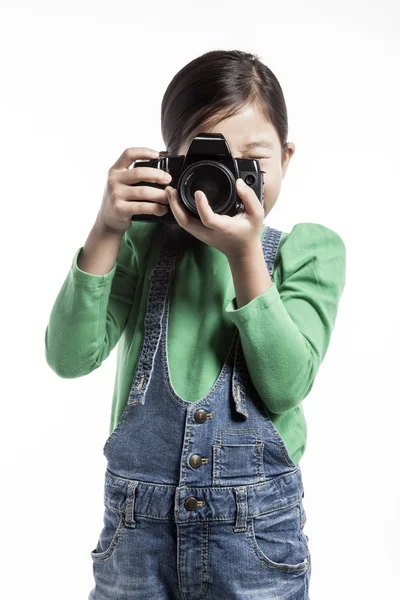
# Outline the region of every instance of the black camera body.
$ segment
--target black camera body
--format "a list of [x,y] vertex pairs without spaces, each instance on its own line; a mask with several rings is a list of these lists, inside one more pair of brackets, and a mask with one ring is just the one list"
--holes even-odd
[[[161,169],[169,173],[172,178],[169,185],[177,189],[181,200],[186,210],[192,215],[200,219],[196,206],[194,195],[196,190],[202,190],[206,195],[210,206],[215,213],[233,216],[245,208],[236,191],[236,180],[241,177],[254,191],[262,206],[264,206],[264,183],[263,172],[258,159],[242,158],[233,158],[228,144],[224,136],[218,133],[199,133],[192,141],[186,155],[172,155],[162,152],[157,159],[135,161],[134,167],[143,166]],[[131,220],[177,222],[169,206],[166,214],[161,216],[150,214],[141,214],[133,215]],[[131,185],[136,186],[146,185],[164,190],[166,185],[147,182],[139,182]]]

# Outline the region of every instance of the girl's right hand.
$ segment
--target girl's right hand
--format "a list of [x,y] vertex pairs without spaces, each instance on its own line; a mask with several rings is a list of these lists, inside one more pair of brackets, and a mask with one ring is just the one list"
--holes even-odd
[[112,230],[121,235],[131,227],[131,217],[136,214],[154,214],[160,216],[167,214],[168,196],[165,190],[145,185],[132,187],[132,184],[144,181],[166,186],[171,182],[171,176],[161,169],[142,166],[129,169],[132,162],[141,159],[156,159],[160,153],[144,147],[132,147],[125,150],[108,172],[108,176],[101,206],[97,218],[97,222],[108,230]]

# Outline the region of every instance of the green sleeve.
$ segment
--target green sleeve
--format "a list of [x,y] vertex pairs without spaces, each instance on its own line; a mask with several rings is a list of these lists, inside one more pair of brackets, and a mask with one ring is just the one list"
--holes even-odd
[[280,276],[274,278],[275,283],[264,293],[238,309],[234,299],[225,309],[238,328],[249,373],[255,388],[268,409],[275,413],[283,413],[297,406],[311,391],[318,369],[326,354],[334,326],[340,300],[345,285],[346,249],[343,241],[337,233],[323,225],[311,223],[300,223],[295,225],[290,233],[282,240],[275,264]]
[[47,363],[56,374],[64,378],[76,378],[87,374],[98,368],[108,356],[119,340],[126,323],[131,306],[137,279],[137,266],[134,247],[127,231],[123,236],[115,264],[108,273],[101,275],[94,275],[81,270],[76,264],[83,246],[74,255],[71,267],[54,303],[45,334],[45,354]]

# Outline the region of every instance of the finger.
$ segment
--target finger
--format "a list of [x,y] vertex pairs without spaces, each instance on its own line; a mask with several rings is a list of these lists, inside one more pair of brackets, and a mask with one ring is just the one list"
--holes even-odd
[[168,201],[171,209],[178,224],[182,226],[182,227],[186,227],[188,220],[188,216],[186,212],[182,208],[179,201],[179,196],[177,190],[171,186],[166,186],[165,190],[167,194]]
[[143,201],[156,202],[167,205],[168,203],[168,199],[164,190],[148,186],[147,185],[134,187],[127,185],[118,185],[119,194],[124,200],[129,201]]
[[129,185],[140,182],[149,183],[155,183],[161,186],[165,186],[171,182],[171,176],[166,171],[152,167],[140,166],[135,166],[135,168],[125,170],[118,174],[118,180],[122,183]]
[[[245,207],[246,212],[250,217],[254,217],[258,216],[261,205],[253,189],[248,186],[244,181],[239,178],[236,181],[236,186],[238,194],[243,203]],[[240,181],[242,181],[244,185],[240,186]]]
[[155,158],[159,156],[159,152],[145,147],[131,147],[126,149],[112,166],[110,170],[113,169],[119,170],[122,169],[127,169],[132,163],[134,161],[141,158]]
[[174,188],[170,186],[167,186],[166,189],[169,199],[169,203],[172,211],[179,225],[191,233],[201,232],[200,231],[202,227],[201,222],[196,218],[189,215],[187,211],[183,208],[182,203],[180,200],[178,191]]
[[210,206],[207,198],[205,194],[201,190],[197,190],[195,193],[196,206],[200,217],[203,224],[208,227],[215,230],[219,228],[220,215],[218,215],[214,212]]

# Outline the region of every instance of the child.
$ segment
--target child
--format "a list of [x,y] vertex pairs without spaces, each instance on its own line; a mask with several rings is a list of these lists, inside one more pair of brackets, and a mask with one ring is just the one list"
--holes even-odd
[[[285,100],[277,78],[253,55],[239,51],[211,51],[190,62],[170,82],[162,102],[162,131],[168,154],[184,155],[197,133],[223,133],[234,158],[257,158],[264,173],[264,205],[249,184],[235,191],[246,209],[231,217],[213,211],[206,195],[195,193],[198,218],[186,211],[177,191],[162,169],[139,166],[129,169],[133,161],[159,156],[147,148],[128,148],[110,170],[101,207],[85,245],[76,252],[70,270],[54,304],[45,337],[47,363],[61,378],[81,377],[99,367],[118,342],[117,367],[109,436],[102,450],[107,459],[104,494],[104,525],[92,554],[95,584],[89,600],[161,600],[308,599],[312,560],[304,527],[306,518],[300,460],[305,451],[307,431],[302,402],[311,390],[319,367],[327,351],[345,281],[345,246],[339,235],[321,224],[299,223],[287,234],[262,223],[278,199],[282,179],[296,147],[286,140],[288,128]],[[165,215],[169,209],[177,222],[130,220],[135,215]],[[160,187],[129,185],[138,182],[159,183]]]

